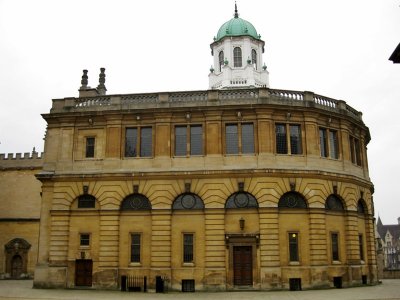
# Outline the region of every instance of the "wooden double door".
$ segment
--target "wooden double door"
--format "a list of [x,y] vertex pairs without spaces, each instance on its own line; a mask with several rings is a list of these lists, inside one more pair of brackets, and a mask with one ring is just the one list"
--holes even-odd
[[93,264],[92,260],[88,259],[79,259],[75,261],[75,286],[92,286],[92,272]]
[[233,246],[233,269],[234,285],[239,286],[253,286],[253,265],[252,246]]

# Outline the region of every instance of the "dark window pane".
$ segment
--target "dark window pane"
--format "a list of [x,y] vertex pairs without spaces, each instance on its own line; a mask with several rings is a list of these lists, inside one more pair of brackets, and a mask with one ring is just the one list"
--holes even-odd
[[86,158],[93,158],[94,156],[95,142],[95,138],[93,137],[87,137],[86,140]]
[[221,73],[222,69],[222,68],[224,64],[224,53],[225,52],[221,51],[219,53],[219,70]]
[[354,138],[352,137],[350,137],[350,147],[351,159],[352,163],[355,163],[356,162],[355,155],[355,147]]
[[363,203],[363,200],[360,199],[358,202],[357,208],[357,212],[361,214],[364,214],[365,212],[365,207]]
[[287,143],[286,128],[285,124],[276,124],[276,152],[279,154],[287,154]]
[[307,204],[302,195],[296,192],[286,192],[280,199],[278,203],[278,207],[281,208],[307,208]]
[[238,126],[235,124],[229,124],[231,125],[226,125],[226,154],[237,154],[239,153],[238,136]]
[[361,158],[360,143],[358,139],[354,139],[355,149],[355,154],[356,158],[355,160],[357,165],[361,166]]
[[233,53],[234,51],[234,67],[242,67],[242,52],[240,47],[235,47]]
[[152,128],[150,127],[142,127],[141,130],[141,143],[140,156],[143,157],[151,157],[152,155]]
[[95,208],[95,197],[94,197],[90,195],[83,195],[78,198],[78,208]]
[[83,246],[89,246],[90,244],[90,235],[88,234],[81,234],[80,237],[80,245]]
[[252,49],[252,63],[253,67],[257,70],[257,54],[256,50]]
[[187,152],[187,127],[185,126],[176,126],[175,129],[175,155],[178,156],[186,156]]
[[183,261],[186,262],[193,262],[193,234],[184,234],[184,242],[183,257]]
[[359,243],[360,259],[363,260],[364,260],[364,256],[363,237],[362,235],[359,235]]
[[298,252],[298,234],[296,233],[289,233],[289,249],[290,261],[299,261]]
[[332,249],[332,260],[338,261],[339,259],[339,249],[338,238],[338,234],[336,233],[332,233],[331,237]]
[[326,201],[325,207],[329,210],[342,211],[344,210],[344,207],[342,202],[338,197],[338,196],[332,194],[330,195],[329,195]]
[[242,137],[241,141],[242,143],[242,153],[254,153],[254,131],[253,124],[242,124],[242,133],[241,131]]
[[330,152],[330,158],[337,159],[338,159],[338,143],[337,132],[332,130],[329,133]]
[[137,128],[126,128],[125,137],[125,157],[136,157],[137,155]]
[[191,132],[190,133],[190,154],[193,155],[202,155],[203,153],[203,147],[202,130],[202,126],[200,125],[195,125],[190,127]]
[[320,149],[321,157],[328,157],[327,139],[327,134],[326,129],[322,128],[319,129],[320,141]]
[[132,234],[131,237],[131,262],[140,262],[140,234]]
[[301,129],[300,125],[290,125],[290,140],[291,150],[291,154],[302,154],[301,137]]

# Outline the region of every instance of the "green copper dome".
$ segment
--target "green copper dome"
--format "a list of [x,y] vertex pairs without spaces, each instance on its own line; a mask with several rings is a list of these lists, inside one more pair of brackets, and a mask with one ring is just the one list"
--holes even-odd
[[258,35],[256,30],[254,26],[249,22],[241,18],[239,18],[236,5],[235,6],[235,11],[234,18],[226,22],[222,25],[218,31],[215,41],[218,41],[228,36],[250,36],[256,39],[260,39],[260,36]]

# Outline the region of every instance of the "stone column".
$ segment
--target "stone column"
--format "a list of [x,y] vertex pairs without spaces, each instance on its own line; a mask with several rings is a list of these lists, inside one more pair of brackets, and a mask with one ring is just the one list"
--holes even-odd
[[261,289],[267,289],[280,288],[281,277],[280,260],[279,238],[278,209],[276,208],[259,208],[260,236],[260,255],[261,277]]
[[358,228],[357,211],[347,211],[347,215],[345,216],[346,248],[347,259],[348,271],[348,284],[351,285],[356,278],[354,278],[353,274],[356,270],[354,268],[358,269],[360,264],[359,243],[358,232]]
[[49,250],[51,226],[51,217],[50,213],[52,205],[53,193],[53,183],[41,179],[42,183],[43,183],[42,187],[41,216],[39,233],[38,250],[38,259],[35,271],[33,286],[37,288],[45,288],[52,287],[52,284],[49,282],[51,277],[49,267]]
[[225,218],[224,209],[214,209],[212,210],[206,210],[205,215],[205,276],[204,281],[205,289],[218,290],[225,290],[226,286],[226,255],[225,232]]
[[116,288],[118,284],[118,280],[119,252],[119,215],[117,211],[112,211],[102,210],[100,217],[100,226],[99,249],[99,269],[97,273],[94,273],[93,284],[100,286],[103,288]]
[[[151,252],[151,264],[152,272],[150,282],[153,282],[155,288],[155,276],[164,276],[171,280],[171,212],[168,210],[160,210],[152,209],[151,242],[151,249],[149,249]],[[168,285],[168,282],[164,283]]]

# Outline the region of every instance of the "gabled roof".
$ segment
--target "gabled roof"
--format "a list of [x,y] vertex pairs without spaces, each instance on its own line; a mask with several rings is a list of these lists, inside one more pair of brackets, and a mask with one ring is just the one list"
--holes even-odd
[[385,240],[386,234],[389,231],[392,236],[394,240],[399,240],[400,236],[400,224],[387,225],[383,225],[381,220],[379,216],[378,218],[377,225],[377,231],[382,239]]

